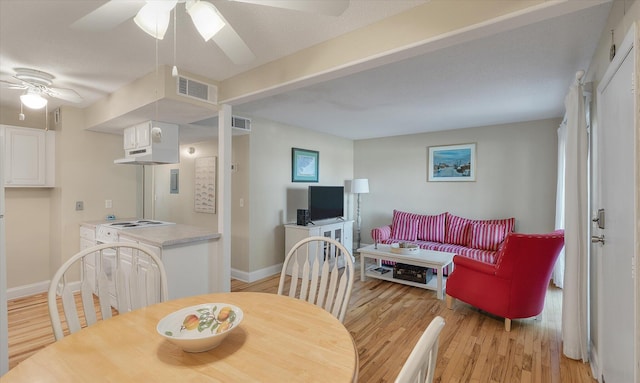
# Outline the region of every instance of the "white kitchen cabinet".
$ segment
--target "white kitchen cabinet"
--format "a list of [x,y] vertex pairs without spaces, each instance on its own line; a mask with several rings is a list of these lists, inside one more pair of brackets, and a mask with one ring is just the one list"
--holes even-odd
[[151,134],[152,122],[145,122],[140,124],[124,129],[124,149],[128,150],[149,147],[151,144]]
[[[97,294],[97,274],[95,257],[95,253],[84,258],[82,268],[83,278],[89,281],[91,287],[93,292]],[[80,249],[81,251],[96,245],[95,234],[95,227],[88,225],[81,225],[80,230]]]
[[169,293],[168,299],[175,299],[190,296],[204,294],[210,292],[209,283],[209,260],[210,248],[213,244],[209,241],[198,241],[181,243],[174,245],[159,247],[145,241],[127,236],[137,230],[125,231],[119,234],[119,242],[133,242],[149,248],[160,257],[165,267],[167,275],[167,282]]
[[[294,224],[285,224],[285,257],[293,247],[299,241],[312,236],[318,236],[331,238],[340,242],[351,254],[353,245],[353,220],[337,221],[332,220],[328,221],[319,221],[315,224],[310,224],[305,226]],[[299,252],[299,257],[303,258],[307,256],[303,252]],[[299,258],[301,266],[304,260]],[[290,273],[291,269],[286,271]]]
[[37,129],[0,125],[0,129],[5,129],[5,153],[3,161],[5,168],[5,187],[55,187],[55,132]]

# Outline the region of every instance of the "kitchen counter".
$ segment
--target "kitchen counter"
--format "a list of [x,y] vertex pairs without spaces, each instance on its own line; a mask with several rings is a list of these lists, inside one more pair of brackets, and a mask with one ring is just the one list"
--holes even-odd
[[120,237],[125,237],[136,240],[141,241],[160,247],[165,247],[193,242],[209,240],[211,239],[216,240],[220,238],[220,234],[206,228],[181,224],[168,225],[153,227],[148,227],[124,230],[119,231]]
[[[128,238],[133,240],[142,241],[155,246],[164,247],[200,241],[219,239],[221,235],[214,231],[203,227],[180,224],[176,224],[153,227],[145,227],[122,230],[119,231],[119,236]],[[93,227],[104,224],[136,220],[136,218],[127,218],[125,219],[107,220],[91,221],[83,222],[82,225]]]

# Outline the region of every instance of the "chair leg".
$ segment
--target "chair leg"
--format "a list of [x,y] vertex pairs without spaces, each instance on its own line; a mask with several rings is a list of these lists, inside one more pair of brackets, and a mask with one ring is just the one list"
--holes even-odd
[[507,318],[505,318],[505,323],[504,321],[505,326],[505,330],[506,332],[510,332],[511,328],[511,319]]
[[446,297],[446,305],[449,310],[453,309],[452,308],[453,303],[455,302],[455,298],[454,298],[447,294]]

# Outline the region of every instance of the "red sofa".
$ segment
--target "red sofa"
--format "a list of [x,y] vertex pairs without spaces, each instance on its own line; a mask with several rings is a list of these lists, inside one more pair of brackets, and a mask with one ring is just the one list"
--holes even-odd
[[[425,249],[450,252],[487,263],[495,263],[496,257],[506,235],[514,230],[515,218],[484,220],[470,219],[456,216],[447,212],[437,215],[424,215],[394,210],[391,225],[375,228],[371,232],[372,237],[376,244],[380,243],[387,244],[406,242],[416,244]],[[445,270],[446,275],[449,270]]]
[[455,298],[492,314],[505,318],[505,330],[510,331],[511,319],[534,317],[542,312],[546,293],[554,265],[560,252],[564,245],[564,230],[559,230],[546,234],[531,234],[509,233],[498,254],[496,264],[491,264],[459,256],[453,256],[454,270],[448,277],[446,286],[447,306],[451,310]]

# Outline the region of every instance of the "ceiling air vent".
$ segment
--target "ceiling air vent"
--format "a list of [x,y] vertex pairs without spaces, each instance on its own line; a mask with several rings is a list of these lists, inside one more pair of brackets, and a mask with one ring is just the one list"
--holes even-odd
[[250,131],[251,129],[251,121],[250,119],[234,116],[232,116],[232,120],[231,122],[232,128],[235,128],[240,129],[246,131]]
[[180,75],[178,78],[177,90],[178,94],[203,101],[215,104],[217,103],[217,87],[214,85],[203,83]]

